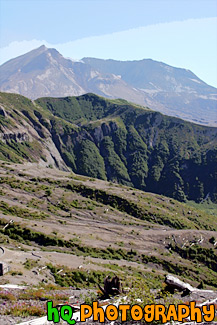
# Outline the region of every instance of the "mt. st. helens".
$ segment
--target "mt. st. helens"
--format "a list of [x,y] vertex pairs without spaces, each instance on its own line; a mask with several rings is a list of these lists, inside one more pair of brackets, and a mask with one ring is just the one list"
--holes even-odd
[[169,115],[178,117],[201,124],[213,126],[217,126],[217,92],[216,88],[209,86],[188,70],[175,68],[164,63],[151,60],[131,61],[125,61],[105,60],[90,58],[85,58],[80,61],[74,61],[63,57],[58,51],[41,46],[41,47],[5,63],[0,68],[0,90],[8,92],[18,93],[33,99],[46,96],[59,97],[79,95],[90,92],[109,98],[122,98],[135,103],[146,106]]

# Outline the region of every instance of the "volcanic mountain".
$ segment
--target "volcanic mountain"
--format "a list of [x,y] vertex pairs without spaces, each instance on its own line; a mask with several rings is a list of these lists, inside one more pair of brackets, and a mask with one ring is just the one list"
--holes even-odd
[[178,117],[201,124],[213,126],[217,126],[217,92],[216,88],[209,86],[190,71],[185,69],[175,68],[166,64],[148,59],[137,61],[126,61],[104,60],[92,58],[84,58],[80,61],[75,61],[63,57],[56,49],[49,49],[42,45],[41,47],[9,61],[0,66],[0,91],[17,93],[32,99],[48,96],[56,97],[73,96],[81,95],[90,92],[109,98],[122,98],[134,103],[149,107],[162,112],[166,114]]

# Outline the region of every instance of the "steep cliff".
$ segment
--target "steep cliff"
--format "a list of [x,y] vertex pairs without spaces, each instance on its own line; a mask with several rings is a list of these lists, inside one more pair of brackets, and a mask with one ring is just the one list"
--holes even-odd
[[[0,159],[15,162],[22,162],[26,161],[33,162],[37,162],[41,165],[46,166],[55,166],[60,169],[67,170],[67,166],[62,159],[52,139],[49,129],[49,115],[44,114],[44,120],[40,119],[40,107],[30,100],[20,95],[0,93],[1,109],[2,114],[0,114]],[[42,124],[43,122],[47,127]]]

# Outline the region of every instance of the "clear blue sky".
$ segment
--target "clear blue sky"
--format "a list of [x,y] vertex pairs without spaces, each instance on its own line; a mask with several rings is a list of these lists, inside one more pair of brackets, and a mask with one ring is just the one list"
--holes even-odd
[[102,58],[110,58],[122,60],[128,60],[150,58],[175,66],[190,69],[202,79],[217,88],[217,0],[115,0],[55,0],[0,0],[0,63],[24,53],[43,44],[50,47],[54,47],[65,56],[80,60],[83,56],[92,56]]

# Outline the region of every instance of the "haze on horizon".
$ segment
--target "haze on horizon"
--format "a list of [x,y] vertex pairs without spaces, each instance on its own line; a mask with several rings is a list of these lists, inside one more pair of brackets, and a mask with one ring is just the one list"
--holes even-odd
[[189,69],[205,82],[217,88],[217,2],[213,0],[193,0],[189,1],[155,0],[136,1],[126,0],[109,0],[71,0],[56,1],[50,0],[38,1],[34,0],[26,1],[0,0],[1,11],[0,18],[0,64],[38,47],[43,44],[49,47],[55,48],[64,56],[73,59],[80,59],[84,57],[93,57],[105,59],[128,60],[138,60],[149,58],[177,67]]

